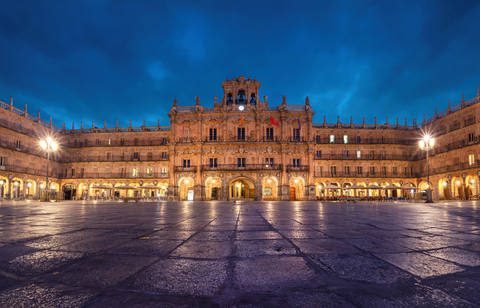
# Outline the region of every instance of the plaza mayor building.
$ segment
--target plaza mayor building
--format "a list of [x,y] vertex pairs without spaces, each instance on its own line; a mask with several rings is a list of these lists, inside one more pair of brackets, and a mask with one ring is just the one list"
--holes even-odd
[[[480,109],[480,93],[474,98],[465,101],[463,97],[452,108],[449,101],[442,102],[446,109],[418,123],[414,120],[382,119],[369,124],[352,122],[347,116],[338,117],[334,123],[313,123],[314,112],[308,98],[300,102],[287,102],[286,96],[278,106],[271,106],[267,96],[260,97],[261,82],[240,76],[223,82],[223,98],[213,97],[213,109],[202,106],[197,96],[192,106],[178,106],[175,98],[168,114],[170,121],[169,126],[145,126],[145,119],[140,127],[124,127],[82,123],[67,130],[65,124],[59,128],[41,119],[41,114],[29,114],[26,105],[19,108],[10,103],[0,102],[0,197],[8,199],[38,199],[39,191],[46,186],[47,154],[40,145],[40,141],[48,136],[58,143],[58,150],[50,152],[48,172],[49,187],[68,200],[103,195],[167,196],[179,200],[211,201],[244,198],[256,200],[315,200],[326,195],[338,194],[338,191],[321,189],[330,184],[341,187],[374,185],[381,186],[396,185],[400,189],[382,190],[344,190],[343,194],[357,194],[361,196],[387,194],[393,197],[409,196],[413,191],[404,187],[427,188],[427,152],[420,149],[419,142],[425,134],[430,134],[436,142],[429,152],[429,176],[434,200],[463,198],[465,191],[477,196],[480,171],[478,137],[480,130],[476,117]],[[115,190],[115,186],[134,186],[136,190]]]

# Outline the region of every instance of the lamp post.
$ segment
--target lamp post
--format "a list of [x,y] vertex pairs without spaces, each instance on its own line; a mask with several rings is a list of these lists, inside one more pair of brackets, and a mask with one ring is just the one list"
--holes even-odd
[[426,189],[427,198],[426,203],[433,203],[432,196],[432,189],[430,188],[429,173],[429,150],[433,148],[434,144],[434,139],[429,136],[430,135],[425,135],[423,139],[419,141],[420,149],[426,151],[427,165],[427,191]]
[[47,191],[49,186],[48,181],[48,177],[49,161],[49,157],[50,153],[56,151],[57,149],[57,143],[54,141],[53,141],[51,137],[47,137],[45,140],[41,140],[40,143],[41,147],[47,152],[47,166],[46,185],[46,186]]

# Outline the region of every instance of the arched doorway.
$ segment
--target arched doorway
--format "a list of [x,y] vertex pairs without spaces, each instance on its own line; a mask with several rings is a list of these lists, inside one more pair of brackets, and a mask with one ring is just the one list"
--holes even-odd
[[278,182],[275,176],[269,176],[265,177],[262,181],[262,199],[266,201],[270,201],[277,200],[278,196]]
[[303,178],[299,177],[292,177],[289,182],[290,190],[290,200],[292,201],[299,200],[303,200],[304,198],[304,183]]
[[11,198],[13,199],[17,199],[21,197],[23,187],[22,186],[22,180],[17,178],[14,178],[12,181],[12,189]]
[[233,179],[229,185],[229,197],[234,199],[241,198],[255,198],[255,186],[253,181],[249,179],[244,177]]
[[221,179],[217,177],[208,177],[205,183],[205,188],[206,200],[209,201],[221,200]]
[[7,179],[2,177],[0,177],[0,199],[4,199],[5,198],[5,194]]
[[180,179],[179,184],[179,188],[180,192],[179,195],[179,199],[182,201],[193,201],[194,195],[194,182],[193,178],[189,177],[184,177]]
[[74,198],[72,197],[76,195],[76,190],[74,186],[70,184],[66,185],[65,185],[63,190],[64,194],[64,199],[67,200],[71,200]]

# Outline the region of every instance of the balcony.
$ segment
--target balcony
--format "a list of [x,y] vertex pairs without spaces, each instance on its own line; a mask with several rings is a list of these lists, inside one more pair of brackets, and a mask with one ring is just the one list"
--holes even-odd
[[162,146],[168,144],[169,140],[165,137],[166,141],[162,139],[156,140],[138,140],[140,139],[134,140],[101,140],[77,141],[77,142],[70,140],[69,141],[66,146],[68,148],[95,147],[108,147],[131,146]]
[[82,157],[84,156],[74,157],[66,157],[62,158],[62,162],[66,163],[75,162],[140,162],[163,161],[169,161],[168,155],[157,154],[159,155],[139,155],[138,158],[134,158],[134,156],[127,155],[123,156],[90,156]]
[[352,178],[416,178],[422,176],[418,173],[399,173],[385,172],[387,173],[379,172],[373,172],[375,173],[367,172],[360,172],[362,173],[354,172],[315,172],[314,176],[317,177],[330,178],[334,177],[335,178],[341,177]]
[[216,166],[204,165],[202,167],[202,171],[246,171],[267,170],[281,170],[282,166],[281,164],[247,164],[243,165],[233,164],[220,164]]
[[126,172],[120,173],[108,172],[86,173],[82,173],[80,172],[72,175],[71,173],[67,174],[59,174],[58,178],[61,179],[120,179],[145,179],[152,178],[150,179],[164,178],[168,178],[168,174],[164,173],[156,172],[149,173],[145,172],[139,172],[133,175],[133,172],[125,173]]
[[356,153],[352,151],[347,157],[345,154],[323,154],[319,157],[315,156],[313,160],[392,160],[411,161],[418,160],[417,156],[397,154],[362,154],[359,158]]
[[302,165],[298,166],[288,165],[287,167],[287,171],[290,172],[303,172],[308,171],[308,165]]
[[335,136],[335,139],[332,143],[326,136],[322,136],[320,140],[317,139],[314,141],[318,144],[341,144],[345,145],[352,144],[388,144],[411,145],[417,145],[418,140],[403,139],[389,138],[362,138],[357,142],[357,138],[350,138],[346,144],[341,136]]
[[186,167],[182,166],[175,166],[175,172],[196,172],[196,166],[190,166]]

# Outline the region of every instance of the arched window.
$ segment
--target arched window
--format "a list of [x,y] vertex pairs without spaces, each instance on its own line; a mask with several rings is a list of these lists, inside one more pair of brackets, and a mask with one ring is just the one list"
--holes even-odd
[[252,93],[250,99],[250,104],[252,105],[256,105],[256,102],[255,95],[256,94]]
[[227,105],[232,105],[233,103],[233,98],[231,93],[229,93],[227,97]]
[[240,90],[238,91],[237,100],[237,104],[245,104],[245,94],[244,90]]

